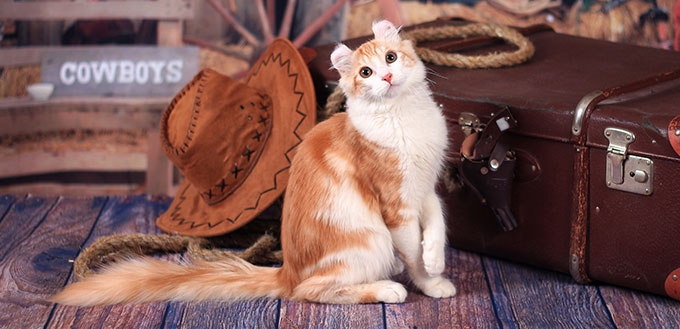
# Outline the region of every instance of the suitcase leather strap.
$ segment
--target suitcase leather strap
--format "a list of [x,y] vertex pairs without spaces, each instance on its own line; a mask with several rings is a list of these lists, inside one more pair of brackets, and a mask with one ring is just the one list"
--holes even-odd
[[458,168],[459,175],[464,185],[469,187],[482,203],[488,205],[494,214],[501,228],[505,231],[511,231],[519,226],[510,208],[512,187],[516,160],[507,143],[503,142],[501,138],[504,132],[517,126],[517,122],[507,107],[493,116],[482,132],[475,132],[469,135],[462,144],[461,157]]

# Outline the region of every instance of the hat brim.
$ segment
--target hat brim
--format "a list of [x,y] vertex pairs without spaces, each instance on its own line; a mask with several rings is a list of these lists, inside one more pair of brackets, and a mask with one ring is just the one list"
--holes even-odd
[[222,201],[212,205],[207,204],[193,185],[185,179],[180,186],[178,192],[168,210],[157,219],[157,225],[166,232],[194,236],[213,236],[225,234],[245,225],[273,203],[282,193],[287,185],[291,160],[305,133],[313,127],[316,121],[316,108],[313,82],[305,62],[295,47],[286,39],[278,38],[272,42],[248,73],[244,81],[249,86],[270,96],[273,104],[272,127],[261,154],[248,176],[234,193]]

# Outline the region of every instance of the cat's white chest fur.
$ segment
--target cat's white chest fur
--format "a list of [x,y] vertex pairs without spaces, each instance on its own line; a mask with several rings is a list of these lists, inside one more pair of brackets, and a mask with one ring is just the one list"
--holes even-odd
[[420,204],[425,196],[433,189],[442,165],[445,151],[447,146],[447,132],[445,119],[439,108],[432,99],[426,87],[395,99],[392,99],[378,105],[373,105],[361,100],[348,100],[348,114],[356,129],[367,139],[389,149],[394,150],[399,157],[403,180],[400,192],[403,201],[412,206],[416,206]]

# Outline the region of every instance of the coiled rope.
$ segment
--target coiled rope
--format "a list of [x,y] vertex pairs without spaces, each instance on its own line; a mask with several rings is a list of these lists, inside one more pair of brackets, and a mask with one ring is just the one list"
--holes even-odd
[[234,251],[212,248],[213,242],[209,239],[196,237],[173,235],[125,234],[102,237],[95,241],[92,245],[81,252],[74,262],[74,272],[79,279],[92,273],[103,264],[134,256],[147,255],[157,253],[180,253],[185,252],[191,260],[200,260],[213,261],[238,257],[255,264],[273,264],[282,262],[282,252],[273,250],[278,246],[278,240],[269,234],[264,234],[250,247],[242,251]]

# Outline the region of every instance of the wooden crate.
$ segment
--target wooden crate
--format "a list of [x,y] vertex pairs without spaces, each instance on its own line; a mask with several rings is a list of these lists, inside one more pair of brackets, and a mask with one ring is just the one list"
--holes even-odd
[[[160,115],[171,99],[171,96],[150,98],[138,97],[79,97],[55,98],[44,101],[37,101],[26,98],[0,98],[0,135],[21,134],[71,129],[143,129],[147,131],[148,147],[146,154],[103,155],[97,152],[77,151],[54,153],[35,153],[23,155],[19,158],[7,157],[0,159],[0,178],[63,171],[85,170],[98,171],[146,171],[146,193],[173,194],[173,167],[161,150],[158,134]],[[84,19],[158,19],[157,45],[162,46],[182,46],[182,21],[193,17],[193,6],[191,0],[159,0],[155,1],[74,2],[57,1],[43,2],[0,2],[0,20],[56,21]],[[32,47],[0,48],[0,67],[40,65],[42,52],[56,47]]]

